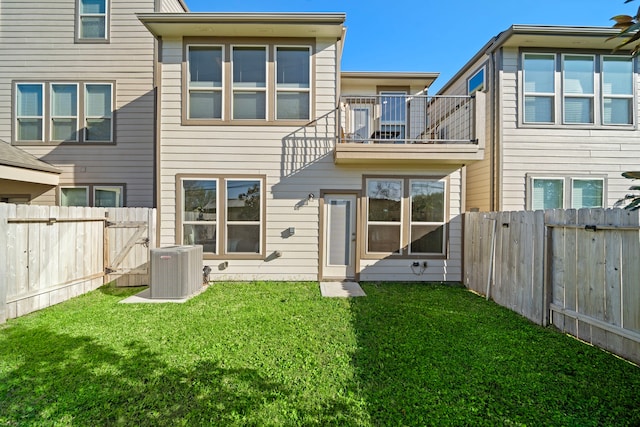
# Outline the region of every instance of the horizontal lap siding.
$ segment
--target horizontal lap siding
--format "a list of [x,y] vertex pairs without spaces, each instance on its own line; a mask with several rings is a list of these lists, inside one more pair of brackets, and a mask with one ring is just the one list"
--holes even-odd
[[159,10],[159,12],[166,13],[182,13],[185,11],[177,0],[159,0],[160,5]]
[[485,72],[485,87],[487,91],[486,103],[477,107],[485,109],[485,125],[484,129],[486,142],[483,160],[472,162],[466,165],[465,211],[476,208],[482,211],[490,210],[491,202],[491,188],[490,184],[491,176],[491,159],[493,148],[493,142],[490,137],[491,135],[491,120],[493,116],[493,111],[491,103],[494,89],[493,84],[491,64],[487,56],[483,56],[477,61],[449,87],[442,95],[467,95],[467,81],[471,77],[479,70],[482,65],[486,63]]
[[[115,125],[116,145],[88,146],[21,146],[22,149],[63,170],[60,180],[61,185],[86,184],[126,184],[127,206],[153,206],[153,156],[154,124],[153,65],[153,38],[138,20],[135,14],[154,11],[154,0],[131,2],[124,0],[111,0],[111,12],[110,43],[74,43],[75,0],[48,0],[44,10],[40,1],[3,0],[0,18],[0,139],[11,142],[11,83],[18,80],[61,81],[115,81]],[[55,204],[55,191],[50,191],[35,199],[34,203]]]
[[620,173],[631,170],[638,170],[638,158],[640,158],[640,132],[635,130],[589,129],[571,129],[563,126],[554,129],[528,128],[518,127],[517,69],[518,53],[515,49],[504,49],[503,90],[503,166],[503,210],[519,210],[525,208],[526,194],[526,174],[545,175],[582,176],[595,175],[608,177],[608,194],[607,207],[611,207],[617,200],[627,194],[632,181],[622,178]]
[[[221,271],[218,267],[225,259],[203,261],[212,268],[211,280],[317,280],[319,269],[319,233],[320,223],[319,200],[321,190],[344,190],[361,191],[363,174],[428,174],[433,171],[418,168],[399,171],[397,166],[373,170],[366,167],[335,167],[333,160],[336,97],[335,76],[337,52],[333,40],[319,40],[316,52],[316,67],[315,105],[317,122],[312,126],[303,127],[265,126],[260,127],[240,126],[181,126],[181,40],[164,40],[162,72],[162,130],[160,192],[161,205],[160,230],[160,246],[176,244],[176,174],[205,174],[228,175],[261,174],[266,176],[266,256],[280,250],[282,257],[268,260],[229,260],[228,268]],[[402,277],[410,280],[459,280],[460,260],[460,226],[453,224],[451,233],[457,240],[452,246],[452,261],[434,261],[433,276]],[[408,272],[406,265],[397,265],[383,260],[367,268],[367,280],[396,280],[395,274]],[[460,211],[459,197],[460,181],[457,171],[451,180],[452,194],[451,212],[455,222]],[[283,231],[295,226],[295,235],[283,238]],[[315,199],[305,204],[308,193],[314,193]],[[443,270],[451,272],[444,276]]]

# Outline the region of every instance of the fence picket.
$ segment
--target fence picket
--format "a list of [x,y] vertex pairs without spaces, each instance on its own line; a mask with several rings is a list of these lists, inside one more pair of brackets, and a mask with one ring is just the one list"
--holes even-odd
[[[51,207],[5,204],[0,202],[0,234],[4,236],[3,244],[0,248],[0,322],[58,303],[96,288],[104,283],[104,244],[105,234],[104,219],[105,209],[80,207]],[[113,213],[135,221],[144,222],[156,217],[155,209],[139,208],[118,208]],[[132,256],[133,262],[146,268],[149,250],[136,250]],[[149,226],[148,234],[155,235],[155,220]],[[147,280],[138,278],[132,283],[147,284]],[[112,249],[117,253],[118,248],[111,244]]]

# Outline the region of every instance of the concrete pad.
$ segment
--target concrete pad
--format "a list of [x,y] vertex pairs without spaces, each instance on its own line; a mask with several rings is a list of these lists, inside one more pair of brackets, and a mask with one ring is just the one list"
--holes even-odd
[[323,297],[353,297],[366,296],[365,292],[364,292],[357,282],[345,281],[343,282],[339,281],[334,282],[320,282],[320,287],[321,293]]
[[169,299],[155,298],[151,298],[150,288],[148,288],[135,295],[129,297],[120,301],[120,303],[130,304],[137,303],[183,303],[194,297],[198,295],[208,288],[208,286],[202,286],[200,290],[188,296],[183,298]]

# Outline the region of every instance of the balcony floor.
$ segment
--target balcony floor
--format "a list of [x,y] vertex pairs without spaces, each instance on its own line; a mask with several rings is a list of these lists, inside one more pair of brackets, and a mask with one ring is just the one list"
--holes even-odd
[[404,164],[408,165],[435,164],[465,164],[470,162],[482,160],[484,156],[484,150],[479,145],[466,143],[440,144],[390,144],[378,143],[374,144],[360,143],[338,143],[335,148],[334,159],[335,164]]

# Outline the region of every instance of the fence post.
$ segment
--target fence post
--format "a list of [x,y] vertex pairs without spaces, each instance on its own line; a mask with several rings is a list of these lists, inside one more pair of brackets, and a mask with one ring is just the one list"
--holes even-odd
[[[8,258],[6,253],[7,249],[7,244],[0,244],[0,324],[5,323],[7,318],[7,309],[6,305],[8,281],[8,271],[9,271],[7,263]],[[3,236],[3,240],[5,243],[8,236],[8,223],[7,219],[8,215],[8,205],[4,203],[0,203],[0,236]]]

